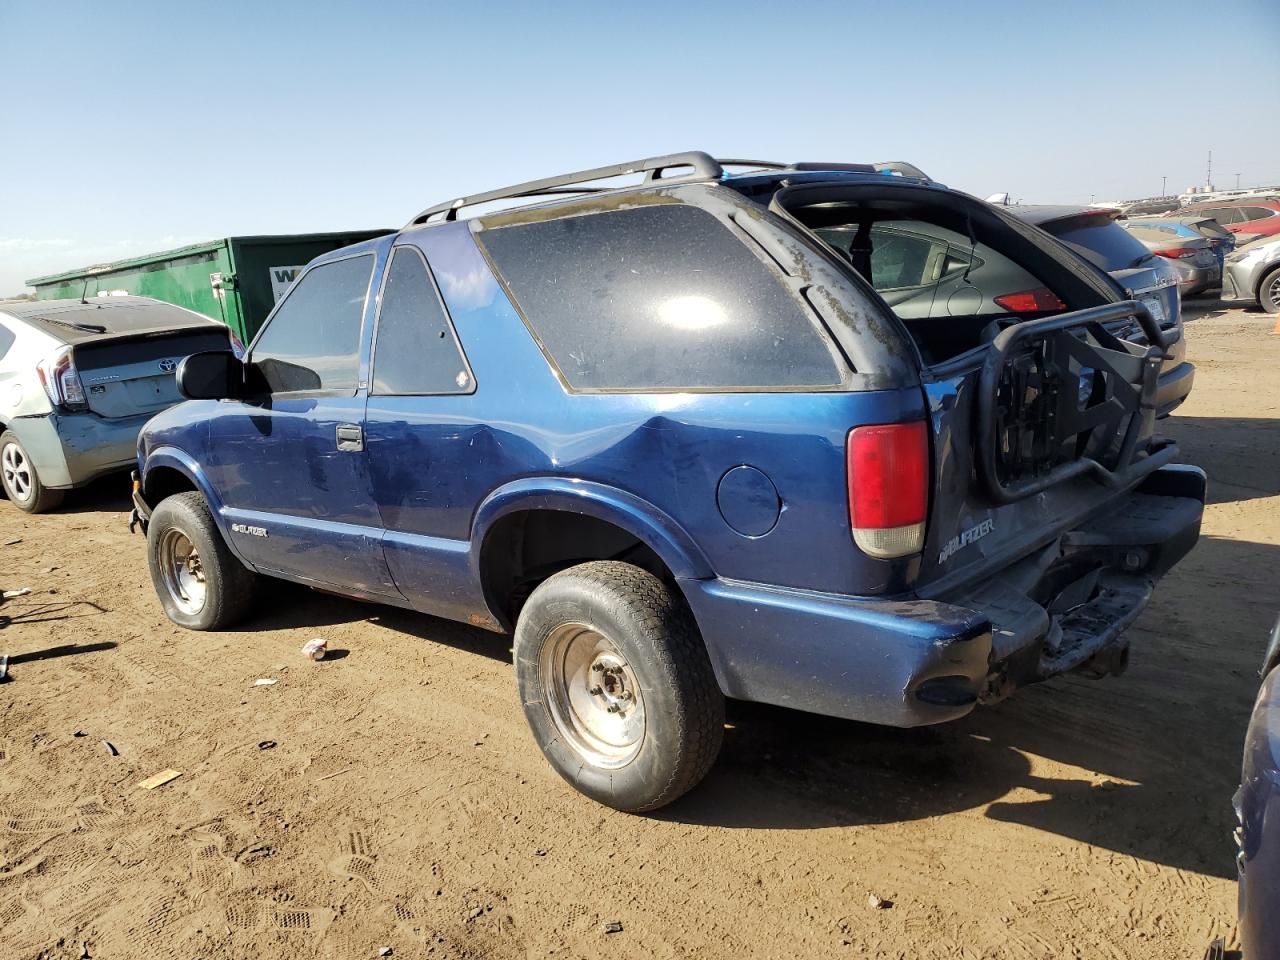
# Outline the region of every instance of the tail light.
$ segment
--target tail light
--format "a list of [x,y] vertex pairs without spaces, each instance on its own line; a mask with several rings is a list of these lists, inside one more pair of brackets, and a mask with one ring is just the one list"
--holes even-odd
[[995,303],[1009,311],[1017,313],[1063,310],[1066,306],[1052,291],[1044,287],[1031,290],[1007,294],[993,298]]
[[1182,248],[1172,248],[1152,251],[1157,256],[1164,257],[1170,259],[1187,259],[1194,258],[1199,252],[1199,248],[1189,247]]
[[928,434],[924,421],[859,427],[850,432],[847,443],[847,478],[851,527],[856,546],[871,557],[890,559],[918,552],[923,549],[929,478]]
[[87,408],[86,395],[73,360],[71,347],[65,346],[37,365],[37,374],[48,397],[55,406],[70,410],[82,410]]

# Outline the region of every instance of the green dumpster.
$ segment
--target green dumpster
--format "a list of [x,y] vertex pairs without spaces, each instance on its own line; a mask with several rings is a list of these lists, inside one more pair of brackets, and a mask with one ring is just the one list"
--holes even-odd
[[37,299],[75,298],[125,294],[146,296],[183,306],[227,324],[247,345],[300,269],[318,255],[392,231],[376,230],[289,235],[232,237],[29,280],[27,284],[35,289]]

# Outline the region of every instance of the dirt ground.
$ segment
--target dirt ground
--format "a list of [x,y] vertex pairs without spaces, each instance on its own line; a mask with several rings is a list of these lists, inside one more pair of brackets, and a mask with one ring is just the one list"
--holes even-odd
[[[0,957],[99,958],[378,957],[487,958],[546,957],[1198,958],[1214,935],[1236,936],[1231,802],[1265,634],[1280,604],[1280,338],[1266,315],[1191,306],[1187,337],[1198,372],[1194,394],[1167,427],[1212,479],[1201,544],[1162,584],[1135,629],[1130,672],[1105,681],[1059,678],[947,727],[900,731],[733,703],[723,754],[703,787],[655,817],[617,814],[580,797],[558,779],[532,744],[516,699],[507,639],[456,624],[278,586],[253,621],[234,633],[194,634],[170,627],[154,598],[141,541],[125,532],[126,481],[116,477],[71,497],[62,512],[31,519],[0,503],[0,587],[34,592],[4,604],[0,651],[10,653],[12,681],[0,687]],[[313,664],[298,649],[311,637],[328,637],[333,658]],[[171,767],[182,776],[150,792],[137,783]]]

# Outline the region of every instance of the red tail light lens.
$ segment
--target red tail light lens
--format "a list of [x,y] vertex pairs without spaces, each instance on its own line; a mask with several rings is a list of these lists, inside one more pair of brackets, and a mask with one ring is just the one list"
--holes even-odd
[[873,557],[888,559],[919,552],[923,547],[928,494],[929,472],[928,432],[924,421],[859,427],[850,432],[847,443],[847,477],[851,525],[855,542],[862,551]]
[[1007,294],[993,298],[995,303],[1009,311],[1017,313],[1063,310],[1066,306],[1052,291],[1043,287],[1026,291]]
[[68,346],[63,346],[51,356],[39,362],[37,366],[37,375],[51,402],[56,406],[72,410],[81,410],[87,408],[86,396],[72,357],[72,349]]
[[1154,255],[1171,259],[1186,259],[1193,258],[1199,252],[1197,248],[1169,248],[1171,249],[1157,250],[1153,251]]

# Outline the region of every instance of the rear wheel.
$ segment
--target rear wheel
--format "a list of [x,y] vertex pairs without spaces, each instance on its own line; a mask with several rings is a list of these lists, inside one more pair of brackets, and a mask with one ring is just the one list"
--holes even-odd
[[1277,267],[1264,276],[1259,286],[1258,301],[1263,310],[1271,314],[1280,314],[1280,267]]
[[24,448],[14,432],[6,431],[0,434],[0,481],[9,500],[21,510],[33,514],[53,510],[63,501],[64,491],[45,487]]
[[561,776],[582,793],[608,806],[631,812],[650,811],[673,801],[696,785],[713,765],[723,736],[724,702],[697,628],[682,599],[653,575],[628,563],[605,561],[579,565],[551,577],[536,588],[521,611],[514,641],[517,682],[526,717],[541,750]]
[[243,617],[251,605],[256,578],[230,551],[217,528],[204,498],[197,492],[185,492],[164,499],[153,512],[147,529],[149,567],[155,589],[166,614],[173,623],[195,630],[216,630],[232,625]]

